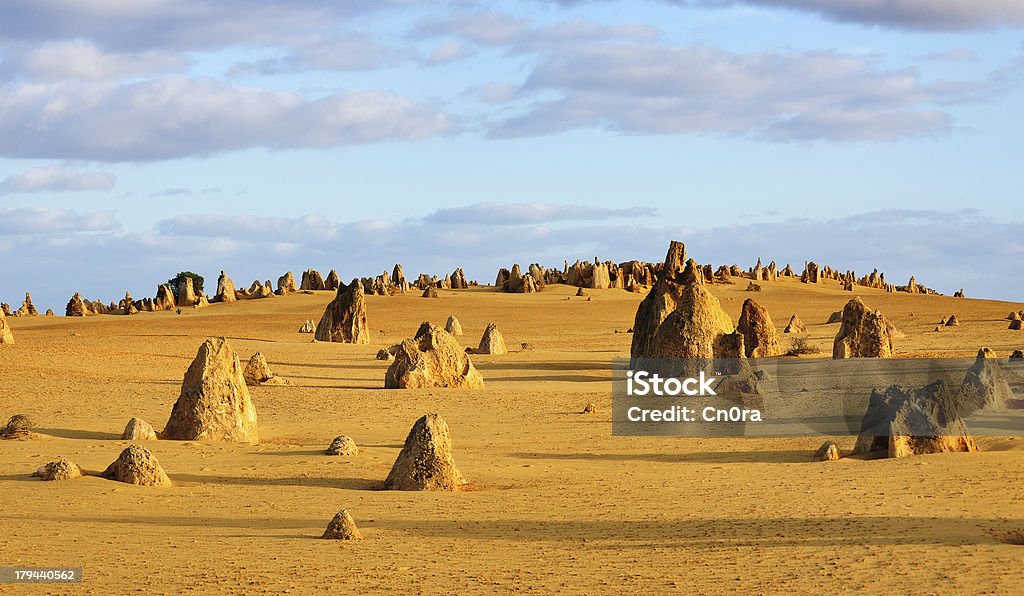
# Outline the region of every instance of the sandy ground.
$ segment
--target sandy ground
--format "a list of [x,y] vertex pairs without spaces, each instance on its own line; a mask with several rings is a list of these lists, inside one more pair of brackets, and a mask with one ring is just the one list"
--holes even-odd
[[[612,437],[610,418],[610,358],[627,355],[638,296],[619,290],[591,291],[592,300],[570,298],[576,289],[558,285],[536,295],[506,295],[485,289],[440,292],[441,298],[367,297],[373,342],[366,346],[315,343],[296,330],[306,318],[319,320],[330,292],[221,305],[182,313],[144,313],[131,317],[10,319],[18,345],[0,347],[0,418],[28,412],[41,428],[38,440],[0,442],[0,566],[83,566],[86,580],[78,586],[0,586],[0,592],[308,592],[316,590],[414,592],[808,592],[1021,593],[1024,549],[1006,538],[1024,537],[1024,439],[981,438],[982,453],[814,463],[808,459],[823,438],[769,439]],[[262,444],[149,443],[176,486],[166,489],[140,488],[95,478],[45,483],[29,477],[33,469],[57,456],[68,456],[89,471],[100,472],[125,446],[119,434],[132,415],[162,427],[178,394],[182,375],[205,337],[226,336],[244,359],[259,350],[293,386],[253,388]],[[1024,346],[1024,332],[1009,331],[1003,317],[1024,304],[895,294],[859,288],[857,294],[890,317],[907,336],[896,344],[900,356],[972,356],[985,344],[1003,355]],[[449,314],[457,314],[466,332],[463,345],[475,345],[488,321],[497,322],[513,354],[472,357],[487,382],[484,391],[381,389],[387,364],[373,359],[377,349],[412,334],[422,320],[443,323]],[[474,488],[462,493],[409,493],[378,490],[413,422],[430,410],[444,415],[452,430],[456,461]],[[851,297],[834,284],[812,288],[790,280],[766,284],[759,294],[745,293],[746,280],[712,289],[735,322],[743,299],[752,295],[766,305],[780,330],[796,311],[810,328],[811,341],[829,352],[837,326],[823,323]],[[367,539],[353,544],[316,539],[341,507],[351,511]],[[338,433],[353,436],[363,452],[351,460],[322,453]],[[932,332],[938,318],[955,312],[963,326]],[[577,414],[591,400],[600,408],[594,416]],[[839,445],[849,450],[855,438],[842,437]]]

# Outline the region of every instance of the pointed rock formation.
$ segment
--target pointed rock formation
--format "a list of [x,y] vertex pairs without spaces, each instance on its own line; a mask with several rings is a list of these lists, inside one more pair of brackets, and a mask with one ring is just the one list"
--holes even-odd
[[316,328],[313,322],[307,319],[304,323],[300,328],[298,332],[301,333],[306,333],[310,334],[315,333]]
[[154,307],[158,310],[176,310],[176,300],[170,286],[167,284],[159,285]]
[[445,330],[449,333],[454,336],[459,336],[463,335],[463,330],[460,321],[452,314],[447,320],[445,326]]
[[1009,358],[1011,360],[1024,360],[1024,350],[1017,349],[1019,350],[1014,350],[1011,354]]
[[665,260],[661,267],[658,278],[647,295],[638,307],[633,327],[634,333],[631,346],[631,358],[649,357],[654,338],[663,321],[675,310],[682,294],[683,286],[679,278],[685,266],[685,245],[678,241],[671,241]]
[[437,290],[434,286],[428,285],[423,291],[421,295],[422,298],[439,298]]
[[734,327],[731,320],[721,307],[720,302],[701,285],[693,284],[684,288],[675,309],[666,318],[657,331],[648,351],[642,356],[649,358],[666,358],[699,359],[743,357],[743,353],[734,354],[729,348],[730,342],[726,341],[726,336],[732,334]]
[[127,424],[120,439],[132,441],[157,440],[158,435],[150,424],[139,418],[132,418]]
[[878,311],[872,311],[857,297],[848,302],[842,313],[842,324],[834,341],[833,358],[837,359],[863,357],[880,358],[892,357],[894,353],[891,334],[887,319]]
[[480,354],[493,354],[497,355],[504,354],[508,352],[503,336],[494,323],[489,323],[484,332],[477,348],[473,353]]
[[298,288],[295,277],[292,272],[288,271],[278,279],[276,293],[281,296],[297,292]]
[[30,293],[26,292],[24,301],[19,309],[13,315],[17,317],[38,316],[39,314],[37,310],[33,305]]
[[438,414],[431,413],[422,417],[415,423],[407,437],[404,446],[385,481],[384,488],[388,490],[418,490],[457,491],[466,481],[455,465],[452,454],[451,440],[448,425]]
[[322,539],[341,540],[362,540],[363,536],[356,525],[353,519],[346,509],[342,509],[334,517],[331,521],[321,537]]
[[186,276],[179,281],[179,289],[177,299],[177,305],[181,307],[194,306],[198,301],[198,299],[194,289],[193,278]]
[[265,358],[261,352],[256,352],[249,360],[243,372],[243,376],[247,385],[256,386],[271,380],[274,376]]
[[401,264],[396,264],[392,273],[391,280],[394,285],[396,292],[403,293],[409,291],[410,287],[409,283],[405,275]]
[[5,314],[0,310],[0,345],[11,345],[15,344],[13,333],[7,321]]
[[329,273],[327,277],[324,282],[324,289],[332,291],[336,291],[341,285],[338,273],[334,268]]
[[793,314],[789,322],[785,328],[783,333],[789,333],[804,334],[808,332],[806,326],[798,316],[797,314]]
[[354,440],[349,437],[344,435],[339,436],[334,438],[332,442],[326,451],[326,455],[341,456],[353,456],[358,455],[359,450]]
[[456,268],[451,275],[451,289],[466,289],[469,287],[462,268]]
[[905,457],[910,455],[949,452],[967,452],[979,450],[958,412],[956,400],[941,380],[921,388],[905,390],[897,385],[890,386],[883,394],[873,389],[867,410],[864,416],[853,454],[884,452],[887,457]]
[[743,334],[745,354],[747,358],[758,358],[778,356],[782,353],[777,331],[767,309],[752,299],[747,298],[743,304],[741,314],[737,326],[737,332]]
[[218,279],[217,290],[213,301],[220,302],[234,302],[236,299],[236,289],[232,280],[226,275],[225,271],[222,270]]
[[155,457],[148,449],[132,443],[128,448],[124,449],[120,455],[101,475],[105,478],[124,483],[142,486],[169,487],[172,483]]
[[482,389],[484,385],[483,378],[473,365],[469,357],[459,344],[455,338],[442,329],[425,322],[421,325],[413,339],[404,340],[394,352],[395,359],[389,367],[385,376],[385,388],[392,389],[442,387],[457,388]]
[[75,479],[84,476],[80,467],[72,461],[62,457],[54,461],[52,461],[37,469],[31,476],[38,477],[45,481],[55,481]]
[[258,443],[257,414],[244,380],[242,367],[237,356],[224,338],[207,339],[200,348],[196,357],[185,374],[180,395],[162,434],[164,439],[179,440],[245,442]]
[[300,290],[314,291],[326,289],[324,281],[321,274],[317,271],[311,268],[303,272]]
[[369,330],[367,326],[366,304],[362,285],[358,279],[353,279],[349,285],[339,287],[335,298],[328,304],[322,317],[316,328],[315,337],[316,341],[362,344],[369,344]]
[[999,411],[1005,409],[1007,402],[1013,398],[1013,393],[1007,381],[1003,375],[995,353],[986,346],[979,350],[975,362],[968,371],[962,383],[959,396],[959,412],[965,415],[980,409]]
[[946,318],[945,326],[960,326],[960,323],[957,318],[955,314],[952,314],[947,320]]

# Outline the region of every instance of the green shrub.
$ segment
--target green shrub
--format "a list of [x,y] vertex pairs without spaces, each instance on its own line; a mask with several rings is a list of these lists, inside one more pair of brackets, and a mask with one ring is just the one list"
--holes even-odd
[[183,281],[187,277],[193,279],[193,288],[197,296],[203,293],[204,285],[204,279],[202,276],[190,271],[184,271],[179,273],[174,277],[170,279],[167,283],[170,287],[172,292],[176,298],[179,294],[179,290]]

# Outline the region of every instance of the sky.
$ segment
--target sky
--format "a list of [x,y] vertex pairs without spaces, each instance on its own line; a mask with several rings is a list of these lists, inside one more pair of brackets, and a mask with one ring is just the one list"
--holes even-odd
[[968,296],[1024,301],[1021,191],[1024,186],[1024,2],[1009,0],[529,0],[515,1],[421,0],[139,0],[9,0],[0,21],[0,300],[17,307],[28,290],[38,307],[61,311],[73,292],[101,300],[155,295],[156,285],[186,269],[215,280],[222,268],[241,286],[312,267],[348,278],[378,274],[401,261],[407,274],[451,272],[457,266],[485,284],[514,262],[561,266],[564,259],[661,260],[670,239],[683,240],[697,261],[750,267],[759,257],[800,268],[807,259],[864,274],[876,267],[900,285],[910,277],[947,294],[963,288]]

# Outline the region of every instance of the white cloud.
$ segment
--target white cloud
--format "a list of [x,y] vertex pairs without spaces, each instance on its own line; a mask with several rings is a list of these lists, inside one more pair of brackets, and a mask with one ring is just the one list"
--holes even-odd
[[47,42],[33,47],[18,47],[6,50],[0,71],[6,78],[20,77],[36,81],[85,80],[105,80],[131,76],[183,71],[190,63],[184,55],[169,52],[149,51],[134,53],[106,52],[100,49],[90,40],[76,40]]
[[413,140],[448,133],[456,129],[452,118],[434,108],[382,90],[341,91],[318,99],[307,99],[294,93],[228,85],[215,79],[168,78],[124,84],[96,83],[27,84],[0,88],[0,156],[12,158],[62,158],[101,161],[142,161],[207,155],[255,147],[284,148],[323,148],[398,139]]
[[19,174],[10,175],[0,181],[0,195],[24,193],[47,192],[106,190],[110,190],[116,182],[116,176],[111,173],[98,171],[84,172],[72,167],[60,166],[49,166],[31,168]]
[[568,45],[545,54],[514,97],[526,103],[521,114],[492,122],[491,137],[513,137],[549,134],[580,128],[601,128],[628,133],[653,134],[706,134],[751,137],[774,141],[830,140],[835,141],[867,140],[880,141],[948,132],[955,124],[943,106],[986,98],[1016,84],[1022,68],[1019,62],[982,80],[925,82],[915,69],[880,69],[870,57],[848,55],[832,51],[736,53],[705,46],[674,46],[644,43],[586,43]]
[[[20,236],[44,234],[111,231],[120,229],[121,225],[112,211],[89,213],[81,213],[73,210],[44,208],[0,207],[0,236]],[[33,253],[29,251],[22,255],[27,263],[38,263]]]

